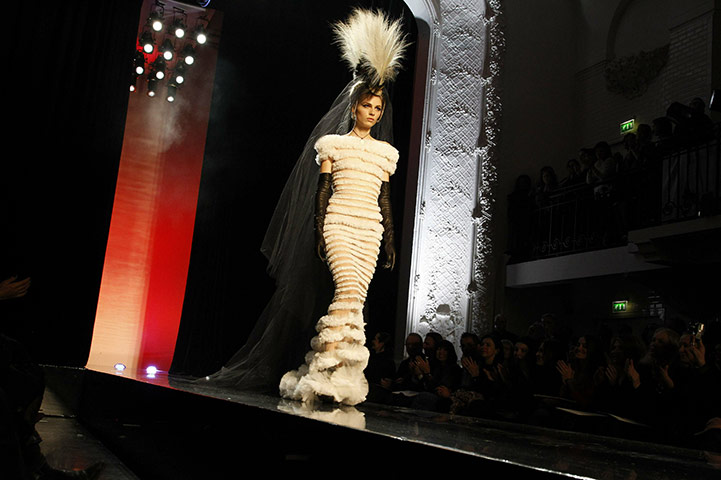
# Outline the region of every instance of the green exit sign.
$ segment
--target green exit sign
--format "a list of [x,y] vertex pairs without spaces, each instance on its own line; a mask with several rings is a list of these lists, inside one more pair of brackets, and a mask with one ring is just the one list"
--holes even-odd
[[620,131],[621,135],[634,131],[635,127],[635,119],[630,119],[620,124]]
[[614,301],[612,307],[612,309],[614,313],[618,313],[625,312],[627,309],[628,305],[628,301],[624,300],[622,301]]

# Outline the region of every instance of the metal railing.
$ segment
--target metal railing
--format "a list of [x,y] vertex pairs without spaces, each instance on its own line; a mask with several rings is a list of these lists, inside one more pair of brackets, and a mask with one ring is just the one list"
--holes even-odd
[[606,181],[591,185],[583,184],[558,189],[536,198],[536,203],[530,212],[530,218],[510,219],[516,222],[530,222],[530,226],[511,225],[510,231],[530,236],[529,241],[516,242],[515,251],[511,252],[511,262],[545,258],[616,246],[626,245],[628,231],[641,228],[721,213],[721,125],[716,124],[712,135],[705,141],[690,145],[673,147],[657,143],[656,148],[665,152],[641,167],[619,173]]

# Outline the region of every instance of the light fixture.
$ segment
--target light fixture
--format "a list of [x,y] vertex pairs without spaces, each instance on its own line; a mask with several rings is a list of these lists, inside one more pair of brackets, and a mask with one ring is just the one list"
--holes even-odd
[[140,39],[140,43],[142,47],[144,52],[149,54],[154,52],[154,43],[152,35],[149,31],[144,31],[141,35]]
[[171,81],[178,85],[182,84],[185,80],[186,67],[184,62],[177,62]]
[[149,97],[153,97],[156,95],[156,91],[158,80],[152,77],[148,79],[148,89],[147,94]]
[[114,366],[115,370],[118,371],[123,371],[127,368],[126,367],[123,363],[116,363]]
[[145,57],[142,52],[136,52],[135,58],[134,61],[134,70],[137,75],[141,75],[145,73]]
[[158,369],[154,366],[148,366],[146,369],[146,373],[149,375],[155,375],[158,371]]
[[148,23],[154,31],[159,32],[163,29],[163,15],[161,11],[155,10],[150,15],[148,19]]
[[167,88],[167,98],[166,96],[167,101],[171,103],[174,102],[175,98],[177,94],[177,85],[171,84],[169,84]]
[[152,74],[156,79],[161,80],[165,77],[165,73],[166,63],[162,57],[158,57],[152,64]]
[[187,65],[191,65],[194,63],[195,59],[195,52],[194,48],[190,45],[186,45],[183,50],[181,54],[181,55],[184,59],[184,60]]
[[129,91],[131,92],[135,92],[136,91],[137,75],[133,74],[131,80],[129,87]]
[[195,39],[198,44],[205,44],[207,40],[207,31],[205,27],[201,24],[200,24],[196,27],[195,32]]
[[165,39],[161,47],[161,51],[164,59],[167,61],[171,61],[173,59],[174,53],[174,48],[172,43],[169,39]]
[[176,18],[173,22],[171,28],[171,32],[179,39],[184,37],[186,29],[187,28],[182,19],[183,18]]

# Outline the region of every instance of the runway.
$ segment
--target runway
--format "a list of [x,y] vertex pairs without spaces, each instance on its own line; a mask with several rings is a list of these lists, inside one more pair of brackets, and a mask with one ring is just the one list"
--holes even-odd
[[152,376],[142,372],[97,372],[92,370],[46,367],[49,385],[60,386],[61,393],[78,412],[78,420],[110,451],[140,478],[221,478],[244,470],[247,466],[263,464],[272,472],[296,468],[334,468],[352,465],[353,469],[367,472],[375,465],[385,465],[384,473],[424,472],[431,464],[445,465],[449,468],[466,467],[489,473],[519,473],[523,478],[674,479],[694,479],[711,478],[718,473],[719,458],[710,453],[655,444],[490,420],[434,413],[367,403],[354,407],[343,407],[326,404],[310,406],[271,395],[225,389],[160,372]]

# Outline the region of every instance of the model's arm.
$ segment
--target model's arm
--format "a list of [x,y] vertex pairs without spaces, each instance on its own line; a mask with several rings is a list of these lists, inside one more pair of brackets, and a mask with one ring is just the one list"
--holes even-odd
[[382,224],[384,228],[383,237],[383,244],[387,259],[386,263],[382,267],[392,269],[394,268],[396,254],[394,246],[394,239],[393,220],[390,196],[390,187],[388,174],[386,173],[380,189],[379,201],[379,205],[382,216]]
[[320,167],[320,173],[329,173],[329,175],[332,171],[332,160],[330,159],[326,159],[321,162]]
[[325,247],[325,243],[323,235],[323,229],[328,202],[331,194],[332,176],[331,178],[332,162],[330,159],[326,159],[321,162],[317,189],[315,199],[315,230],[316,248],[319,258],[325,261],[326,257]]

